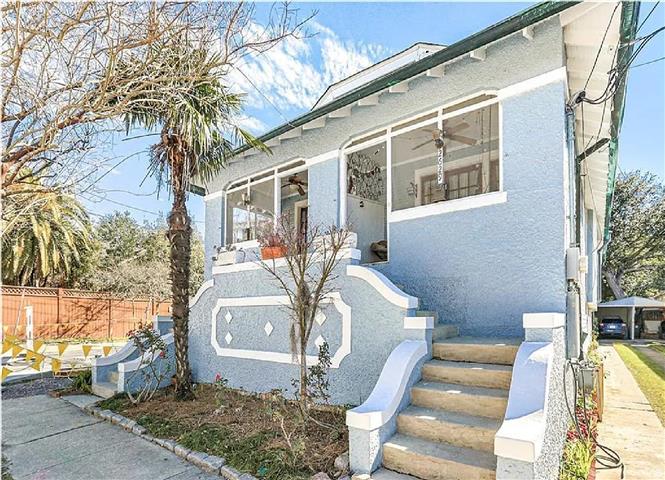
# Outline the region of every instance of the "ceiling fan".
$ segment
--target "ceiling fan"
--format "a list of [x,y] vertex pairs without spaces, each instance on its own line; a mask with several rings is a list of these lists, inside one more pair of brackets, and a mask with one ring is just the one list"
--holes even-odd
[[298,177],[298,174],[294,174],[287,177],[286,180],[287,183],[281,186],[281,188],[291,187],[295,187],[300,195],[303,196],[307,193],[303,187],[305,187],[309,184]]
[[424,130],[432,134],[432,140],[428,140],[418,145],[414,146],[411,150],[413,151],[423,147],[433,141],[434,141],[437,148],[442,148],[438,143],[448,140],[468,145],[474,145],[478,142],[475,139],[461,135],[456,133],[466,129],[470,126],[467,122],[462,122],[452,127],[447,126],[448,122],[444,120],[443,125],[443,130],[436,129]]

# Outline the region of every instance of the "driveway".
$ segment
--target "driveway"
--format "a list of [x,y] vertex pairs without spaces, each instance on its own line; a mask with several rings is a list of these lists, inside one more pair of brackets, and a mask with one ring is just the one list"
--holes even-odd
[[182,460],[174,454],[119,427],[92,417],[67,401],[42,395],[2,401],[2,454],[9,463],[9,471],[15,480],[29,479],[40,480],[167,480],[219,480],[218,476],[210,475]]

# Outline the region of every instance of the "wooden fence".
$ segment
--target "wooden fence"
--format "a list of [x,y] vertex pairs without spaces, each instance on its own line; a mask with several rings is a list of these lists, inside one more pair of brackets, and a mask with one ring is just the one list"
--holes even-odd
[[169,313],[170,302],[157,302],[150,299],[123,299],[104,293],[69,289],[8,286],[3,285],[1,289],[2,301],[2,323],[6,333],[25,339],[27,331],[28,315],[32,309],[33,338],[45,339],[52,338],[86,338],[101,339],[125,337],[128,331],[135,328],[141,323],[150,322],[155,314],[165,315]]

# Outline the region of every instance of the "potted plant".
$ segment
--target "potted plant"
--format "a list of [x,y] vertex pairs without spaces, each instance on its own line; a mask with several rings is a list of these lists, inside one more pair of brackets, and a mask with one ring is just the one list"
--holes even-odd
[[267,222],[260,227],[258,238],[257,238],[261,253],[261,259],[266,260],[284,257],[287,252],[287,247],[282,236],[272,222]]

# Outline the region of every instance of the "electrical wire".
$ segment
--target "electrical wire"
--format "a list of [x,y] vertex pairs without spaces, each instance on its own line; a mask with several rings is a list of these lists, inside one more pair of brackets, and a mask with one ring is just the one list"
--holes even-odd
[[649,61],[635,65],[634,65],[629,68],[635,68],[651,64],[661,61],[665,59],[665,56]]
[[654,11],[658,6],[660,4],[660,0],[658,0],[646,16],[640,24],[637,29],[636,33],[638,33],[644,25],[648,19]]

